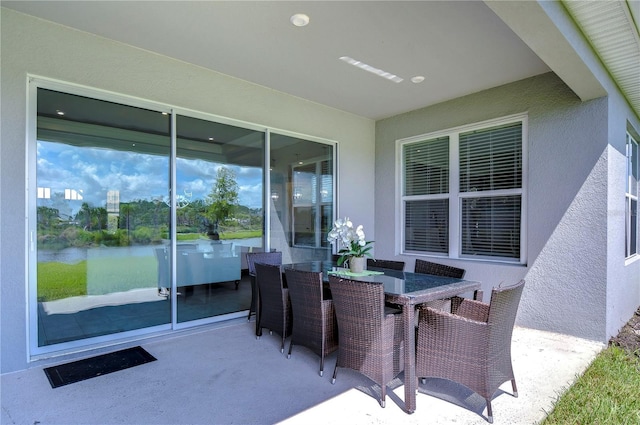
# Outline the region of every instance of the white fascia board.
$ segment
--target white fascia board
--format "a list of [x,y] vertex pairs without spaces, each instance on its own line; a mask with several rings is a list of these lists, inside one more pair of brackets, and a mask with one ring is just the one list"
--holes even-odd
[[[517,1],[485,0],[485,4],[495,12],[512,30],[526,44],[567,84],[582,101],[590,100],[606,96],[607,92],[590,67],[588,62],[595,66],[600,66],[596,56],[559,2]],[[559,28],[548,12],[566,15],[564,28]],[[580,53],[589,56],[584,58]],[[556,12],[552,11],[555,6]]]

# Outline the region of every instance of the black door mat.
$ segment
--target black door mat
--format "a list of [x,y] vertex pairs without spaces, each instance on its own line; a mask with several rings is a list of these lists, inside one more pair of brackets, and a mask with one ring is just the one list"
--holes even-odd
[[43,369],[52,387],[55,388],[110,373],[140,365],[157,359],[139,346],[121,350],[111,353],[106,354]]

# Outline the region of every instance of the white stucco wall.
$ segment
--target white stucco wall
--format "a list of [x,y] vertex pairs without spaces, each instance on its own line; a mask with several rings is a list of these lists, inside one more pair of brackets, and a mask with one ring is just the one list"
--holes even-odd
[[628,122],[636,131],[640,131],[638,114],[634,112],[598,56],[594,52],[591,46],[563,6],[562,2],[542,1],[539,4],[594,76],[608,93],[608,119],[607,186],[607,240],[606,249],[607,259],[606,320],[605,339],[617,334],[619,330],[632,316],[640,304],[640,257],[631,262],[624,259],[625,227],[624,204],[625,175],[624,152],[624,137]]
[[274,128],[337,141],[339,158],[338,173],[340,180],[350,184],[338,194],[338,214],[349,214],[357,222],[372,230],[374,217],[374,121],[352,115],[202,68],[2,8],[1,12],[2,94],[2,122],[0,152],[0,211],[0,257],[2,262],[0,272],[1,304],[1,373],[27,368],[27,297],[25,209],[27,75],[31,74],[181,107]]
[[608,172],[608,216],[607,243],[608,247],[607,276],[608,285],[607,290],[607,335],[616,335],[620,329],[634,313],[640,304],[640,255],[633,259],[625,260],[625,231],[626,227],[625,204],[626,178],[626,135],[628,126],[638,141],[640,130],[640,119],[634,115],[629,105],[624,98],[617,96],[609,96],[609,144],[608,153],[609,157]]
[[[466,260],[432,259],[467,269],[466,278],[482,281],[486,302],[492,287],[502,282],[514,282],[522,278],[527,281],[517,320],[518,325],[604,341],[606,336],[607,234],[607,136],[607,98],[582,103],[556,75],[549,73],[380,121],[376,125],[376,257],[395,258],[396,235],[384,231],[385,227],[401,219],[387,201],[396,197],[395,180],[388,176],[396,176],[395,144],[398,139],[514,114],[527,112],[529,118],[527,188],[527,266],[521,266]],[[404,256],[408,270],[413,269],[414,257]]]

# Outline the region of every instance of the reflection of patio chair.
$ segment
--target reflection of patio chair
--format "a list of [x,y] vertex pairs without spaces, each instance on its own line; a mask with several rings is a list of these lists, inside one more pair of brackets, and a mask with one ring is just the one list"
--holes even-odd
[[158,291],[158,295],[168,297],[170,293],[170,273],[168,253],[165,247],[161,248],[154,248],[154,253],[157,261]]
[[232,255],[233,251],[233,244],[229,243],[211,243],[212,251],[214,254],[219,255]]

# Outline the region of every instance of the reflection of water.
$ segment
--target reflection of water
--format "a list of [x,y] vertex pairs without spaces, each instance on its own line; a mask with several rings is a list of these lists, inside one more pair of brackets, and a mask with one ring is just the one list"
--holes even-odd
[[38,262],[58,262],[70,264],[73,264],[86,259],[87,257],[87,248],[67,248],[59,250],[52,250],[38,249]]
[[[113,247],[100,247],[84,248],[72,247],[59,250],[54,250],[38,249],[38,262],[57,262],[69,264],[74,264],[89,258],[122,257],[151,256],[155,255],[153,249],[160,245],[145,245],[141,246]],[[235,239],[221,241],[225,244],[260,247],[262,243],[262,238],[250,238],[248,239]],[[201,240],[179,242],[179,244],[186,243],[198,245],[198,251],[213,251],[211,240],[199,239]]]

